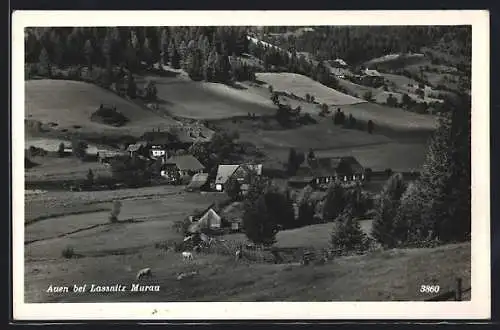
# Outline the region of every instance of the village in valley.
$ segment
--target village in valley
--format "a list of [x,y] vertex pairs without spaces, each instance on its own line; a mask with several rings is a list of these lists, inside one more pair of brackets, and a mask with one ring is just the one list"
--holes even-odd
[[[459,27],[355,27],[116,27],[26,28],[25,39],[25,302],[205,301],[330,301],[425,300],[418,288],[423,279],[444,288],[452,287],[457,275],[470,287],[470,28]],[[104,287],[117,285],[156,289],[134,294],[117,290],[103,294],[59,294],[45,290],[51,286],[69,287],[73,283],[90,283]]]

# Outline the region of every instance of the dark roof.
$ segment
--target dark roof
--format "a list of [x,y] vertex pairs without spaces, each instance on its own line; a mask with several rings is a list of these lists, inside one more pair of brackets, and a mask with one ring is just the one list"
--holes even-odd
[[166,160],[164,164],[175,164],[179,170],[202,170],[205,168],[204,167],[196,158],[191,155],[179,155],[177,156],[173,156]]
[[349,172],[358,173],[362,173],[364,170],[360,163],[352,156],[345,156],[341,157],[325,157],[312,159],[307,161],[307,165],[300,167],[296,173],[296,176],[308,177],[310,176],[319,177],[323,177],[334,176],[339,170],[343,170],[347,167]]
[[312,176],[292,176],[294,177],[290,177],[288,180],[289,183],[310,183],[315,178]]
[[364,170],[363,166],[359,163],[355,157],[351,156],[344,156],[346,157],[342,157],[342,161],[348,164],[352,172],[356,173],[360,173],[364,172]]
[[164,145],[167,144],[177,141],[176,137],[172,134],[168,132],[145,132],[140,138],[140,139],[151,143],[152,144]]

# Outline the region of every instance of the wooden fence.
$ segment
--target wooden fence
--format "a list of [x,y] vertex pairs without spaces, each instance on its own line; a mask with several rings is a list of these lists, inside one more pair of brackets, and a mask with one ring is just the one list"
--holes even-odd
[[456,286],[454,290],[447,291],[433,297],[427,299],[424,301],[462,301],[463,297],[464,294],[472,290],[469,288],[464,290],[462,287],[462,279],[457,277],[456,282]]

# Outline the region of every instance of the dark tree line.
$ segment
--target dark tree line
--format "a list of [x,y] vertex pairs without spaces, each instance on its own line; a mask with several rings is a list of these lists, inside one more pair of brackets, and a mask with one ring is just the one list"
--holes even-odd
[[[472,39],[471,28],[467,26],[407,26],[403,27],[389,26],[318,26],[312,31],[297,35],[279,36],[268,38],[269,42],[285,49],[295,50],[312,54],[319,60],[329,60],[337,58],[341,58],[354,65],[360,64],[370,59],[392,53],[420,52],[422,47],[437,45],[444,45],[452,55],[459,55],[471,60],[471,43]],[[282,31],[284,27],[272,27],[267,29],[262,33]]]
[[169,64],[178,69],[182,68],[188,72],[193,79],[227,82],[232,77],[242,80],[252,78],[253,71],[244,63],[238,61],[232,65],[230,61],[230,55],[239,56],[243,53],[248,52],[248,41],[245,27],[84,27],[57,28],[27,28],[25,34],[25,62],[30,63],[38,63],[41,67],[76,65],[83,65],[88,67],[90,72],[94,66],[109,68],[117,65],[126,67],[133,72],[137,72],[144,62],[147,67],[152,67],[153,63]]

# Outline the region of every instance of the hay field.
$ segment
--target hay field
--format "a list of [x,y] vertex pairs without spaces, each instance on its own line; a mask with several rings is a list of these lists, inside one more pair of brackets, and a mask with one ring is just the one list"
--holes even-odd
[[396,108],[370,103],[364,103],[345,106],[341,108],[347,115],[352,114],[357,119],[365,121],[372,120],[376,125],[403,131],[422,131],[433,130],[437,128],[437,118],[434,116],[415,113]]
[[[76,81],[42,79],[25,81],[25,117],[34,120],[50,125],[58,129],[66,129],[73,132],[96,132],[102,134],[110,134],[135,132],[142,133],[149,127],[157,127],[176,123],[171,119],[162,117],[127,100],[111,92],[91,84]],[[124,114],[130,121],[122,127],[115,127],[90,121],[91,114],[97,110],[101,103],[107,105],[115,105],[118,111]]]
[[38,181],[48,181],[73,180],[84,179],[90,168],[93,172],[95,177],[100,176],[106,177],[111,175],[110,167],[94,161],[83,162],[73,156],[68,156],[63,158],[51,157],[32,157],[31,160],[38,165],[29,169],[25,169],[25,179],[27,182]]
[[361,103],[365,103],[366,101],[340,92],[325,86],[303,75],[291,73],[256,73],[257,79],[273,86],[274,90],[297,94],[296,95],[304,98],[307,93],[314,96],[316,101],[320,103],[325,103],[332,106],[343,105],[347,105]]
[[[158,92],[157,95],[160,100],[160,107],[165,113],[173,116],[201,120],[210,120],[246,116],[249,112],[258,115],[268,115],[275,113],[275,107],[272,103],[269,96],[264,95],[255,91],[256,87],[244,86],[241,84],[237,87],[231,87],[223,84],[215,83],[190,81],[185,79],[151,77],[156,83]],[[138,78],[138,85],[143,81]]]

